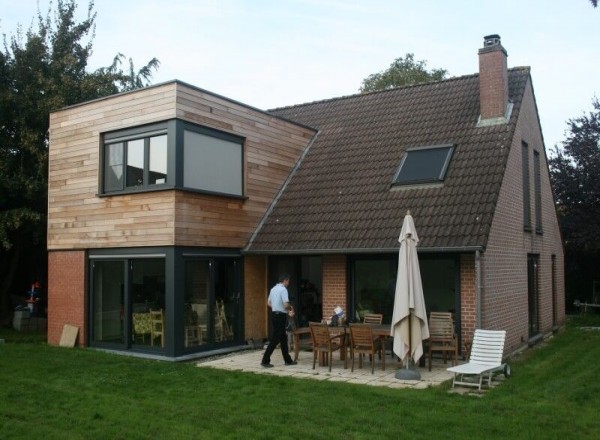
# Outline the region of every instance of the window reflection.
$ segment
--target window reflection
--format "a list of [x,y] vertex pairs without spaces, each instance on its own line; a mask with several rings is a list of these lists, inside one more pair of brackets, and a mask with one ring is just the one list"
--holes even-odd
[[126,186],[139,186],[143,185],[144,159],[144,139],[139,139],[127,142],[127,175]]
[[167,136],[165,135],[150,137],[149,166],[149,184],[161,184],[166,183],[167,169]]

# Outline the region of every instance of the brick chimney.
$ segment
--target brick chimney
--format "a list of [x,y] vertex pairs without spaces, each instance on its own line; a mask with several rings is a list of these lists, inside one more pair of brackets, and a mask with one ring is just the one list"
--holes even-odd
[[489,35],[484,37],[484,47],[479,50],[480,113],[480,124],[484,123],[499,123],[506,122],[505,117],[509,114],[508,103],[507,53],[501,43],[499,34]]

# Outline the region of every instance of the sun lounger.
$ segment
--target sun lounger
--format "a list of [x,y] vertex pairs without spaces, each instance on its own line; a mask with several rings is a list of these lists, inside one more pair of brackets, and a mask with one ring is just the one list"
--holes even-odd
[[508,365],[502,362],[503,353],[506,334],[504,330],[498,331],[477,329],[475,332],[470,355],[468,363],[448,368],[447,370],[454,373],[453,386],[458,385],[478,387],[479,391],[485,382],[489,388],[492,380],[493,374],[499,371],[503,371],[506,377],[508,374]]

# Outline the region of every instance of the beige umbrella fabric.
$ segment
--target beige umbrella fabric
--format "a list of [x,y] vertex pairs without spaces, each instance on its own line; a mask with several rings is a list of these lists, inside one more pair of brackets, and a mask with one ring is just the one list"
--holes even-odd
[[408,366],[408,359],[409,351],[415,365],[423,354],[423,348],[422,341],[429,338],[429,333],[419,265],[416,248],[419,241],[412,216],[409,210],[404,219],[399,239],[400,245],[393,314],[391,328],[391,336],[393,336],[393,352]]

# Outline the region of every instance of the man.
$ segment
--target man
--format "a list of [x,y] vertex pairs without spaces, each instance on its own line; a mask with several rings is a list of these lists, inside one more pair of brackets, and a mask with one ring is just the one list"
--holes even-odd
[[279,283],[272,288],[269,295],[267,304],[271,309],[271,318],[273,326],[273,335],[266,349],[262,359],[261,365],[266,368],[274,367],[270,362],[271,355],[278,344],[280,344],[282,355],[286,365],[294,365],[298,363],[290,357],[286,332],[287,316],[294,316],[293,306],[290,306],[287,288],[289,284],[289,274],[281,274],[279,278]]

